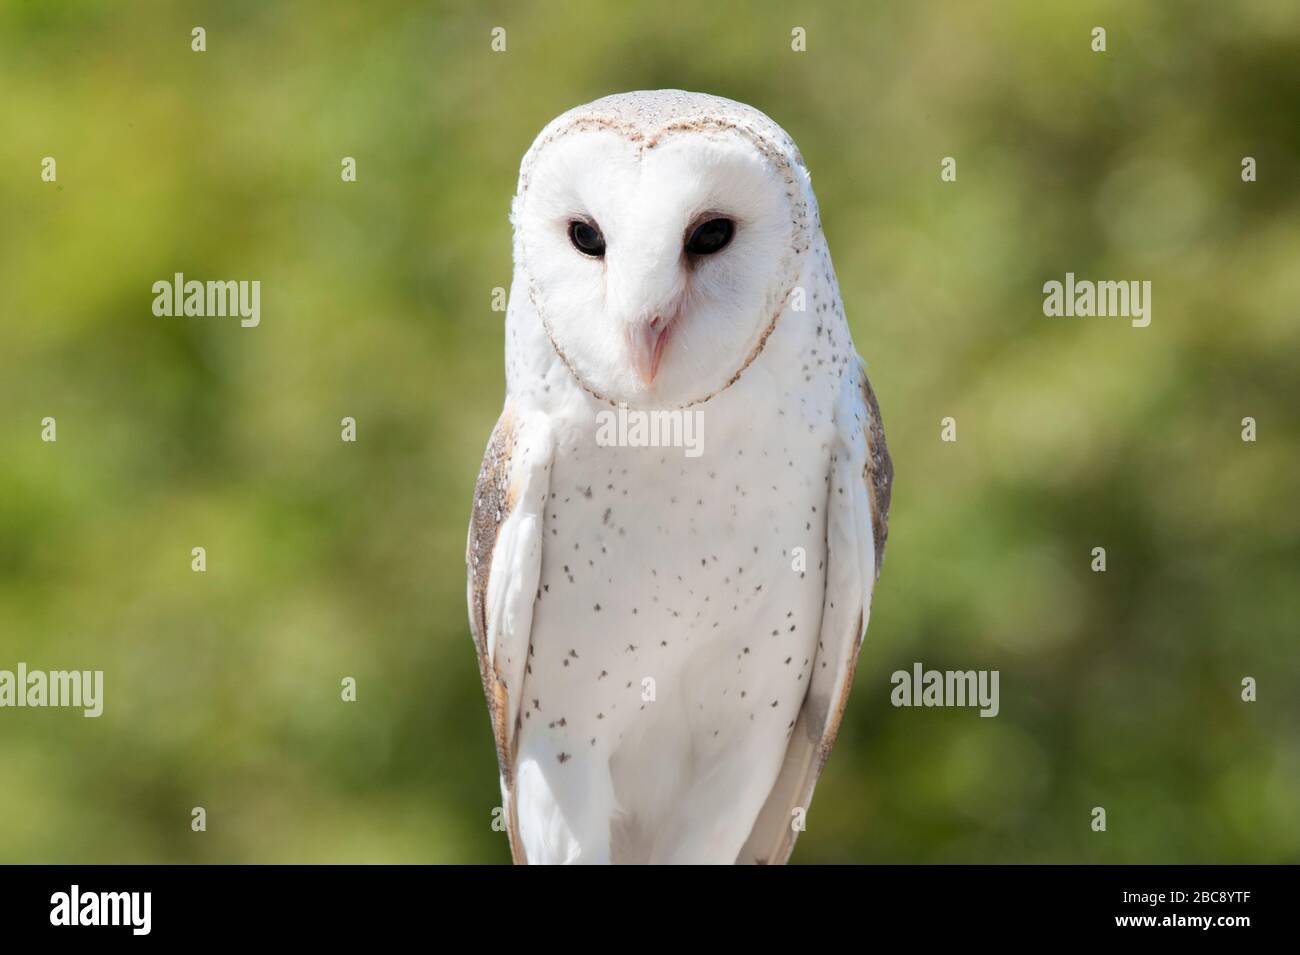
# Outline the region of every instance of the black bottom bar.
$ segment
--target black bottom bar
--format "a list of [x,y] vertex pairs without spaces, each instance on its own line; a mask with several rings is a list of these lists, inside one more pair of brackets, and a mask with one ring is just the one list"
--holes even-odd
[[872,944],[920,930],[925,940],[960,936],[983,940],[1042,938],[1042,932],[1178,940],[1198,936],[1230,943],[1244,933],[1279,933],[1292,924],[1297,881],[1295,867],[993,867],[792,867],[784,869],[627,869],[599,874],[477,867],[61,867],[10,867],[0,872],[0,910],[7,942],[39,935],[42,942],[74,939],[79,945],[120,942],[235,942],[270,939],[331,943],[410,937],[456,945],[465,932],[483,933],[508,944],[568,938],[590,944],[638,935],[676,945],[669,925],[696,924],[695,934],[744,937],[757,930],[766,939],[795,930],[831,931]]

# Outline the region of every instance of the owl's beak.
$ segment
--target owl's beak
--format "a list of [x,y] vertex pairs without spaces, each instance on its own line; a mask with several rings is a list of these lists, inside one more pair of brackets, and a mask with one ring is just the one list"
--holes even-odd
[[636,322],[628,330],[630,354],[633,366],[645,385],[650,386],[656,377],[666,343],[671,333],[674,323],[671,319],[656,315]]

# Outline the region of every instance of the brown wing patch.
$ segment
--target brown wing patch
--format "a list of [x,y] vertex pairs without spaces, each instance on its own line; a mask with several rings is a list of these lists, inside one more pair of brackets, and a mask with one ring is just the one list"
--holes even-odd
[[478,653],[481,680],[493,727],[500,770],[507,788],[514,788],[507,744],[507,688],[490,662],[487,643],[486,596],[493,555],[500,527],[515,502],[509,480],[510,466],[515,444],[515,423],[511,408],[507,406],[492,432],[476,483],[466,557],[469,583],[471,628]]
[[888,514],[890,505],[893,475],[893,463],[888,451],[877,399],[863,368],[861,376],[861,388],[868,415],[866,435],[868,447],[863,477],[868,489],[872,514],[872,524],[875,546],[876,577],[878,578],[884,554],[888,533]]

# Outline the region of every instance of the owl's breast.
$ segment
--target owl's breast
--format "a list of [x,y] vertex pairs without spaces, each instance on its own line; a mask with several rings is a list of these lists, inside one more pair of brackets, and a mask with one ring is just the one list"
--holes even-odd
[[[771,427],[713,428],[705,407],[699,455],[687,447],[603,444],[595,438],[557,451],[545,513],[543,555],[524,692],[521,738],[532,752],[553,750],[557,759],[579,747],[608,758],[636,780],[651,769],[641,757],[660,765],[766,739],[776,761],[801,704],[810,676],[824,593],[828,448],[820,432],[793,414]],[[631,422],[614,424],[628,440]]]

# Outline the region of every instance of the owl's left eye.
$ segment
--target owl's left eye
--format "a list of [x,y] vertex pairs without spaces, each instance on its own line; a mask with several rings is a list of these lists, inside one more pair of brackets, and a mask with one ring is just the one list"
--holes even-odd
[[734,234],[734,224],[732,220],[724,218],[716,218],[703,223],[692,232],[685,245],[685,250],[692,255],[709,255],[717,252],[729,244]]
[[606,247],[604,238],[598,227],[593,223],[580,220],[575,220],[570,222],[568,231],[571,242],[576,249],[586,255],[599,258],[604,256]]

